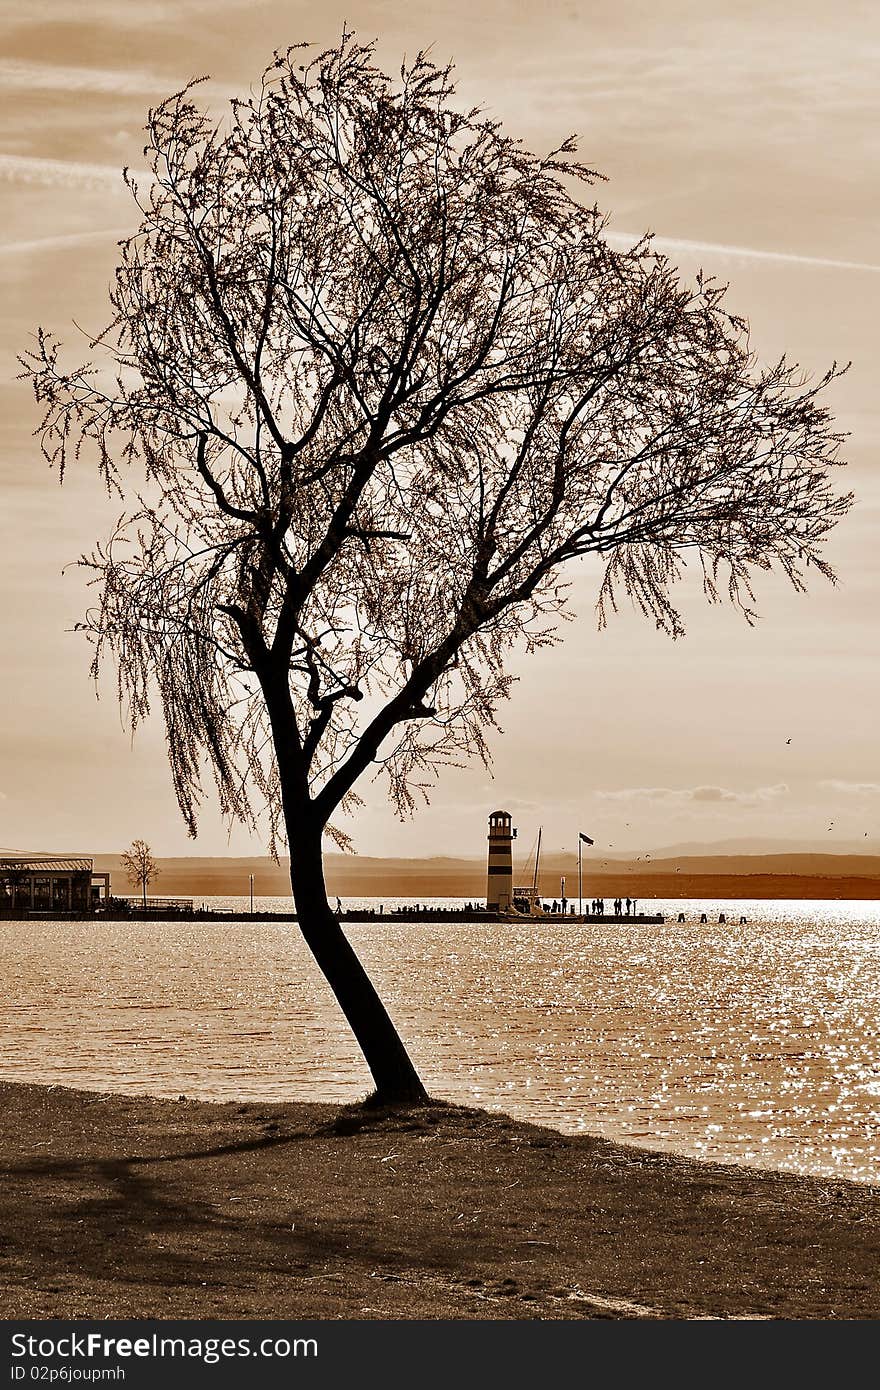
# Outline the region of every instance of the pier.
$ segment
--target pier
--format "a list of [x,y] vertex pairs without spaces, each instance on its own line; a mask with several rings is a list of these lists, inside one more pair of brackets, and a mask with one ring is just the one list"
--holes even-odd
[[663,924],[666,918],[661,914],[591,914],[539,912],[532,914],[513,912],[502,912],[485,909],[451,909],[417,905],[388,912],[379,912],[369,909],[352,909],[339,915],[340,922],[357,921],[392,922],[422,920],[474,923],[493,922],[501,924],[533,924],[550,923],[564,925],[604,924],[617,925],[642,924]]
[[[389,911],[366,908],[355,908],[336,914],[340,923],[395,923],[421,921],[438,923],[451,922],[466,924],[531,925],[550,924],[571,926],[584,925],[662,925],[666,919],[663,914],[566,914],[547,912],[528,914],[472,909],[443,908],[426,905],[412,905]],[[8,920],[75,920],[87,922],[115,921],[203,921],[226,922],[252,921],[297,922],[296,912],[222,909],[192,906],[193,907],[135,908],[125,911],[112,906],[87,912],[24,910],[0,915]]]

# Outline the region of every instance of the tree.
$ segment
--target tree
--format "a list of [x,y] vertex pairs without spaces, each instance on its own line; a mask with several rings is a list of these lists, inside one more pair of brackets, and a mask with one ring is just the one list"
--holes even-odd
[[142,889],[143,907],[147,908],[147,887],[158,875],[160,871],[148,844],[142,840],[135,839],[129,849],[121,854],[122,863],[130,883]]
[[530,153],[479,112],[458,110],[452,74],[421,55],[393,81],[375,66],[373,50],[345,33],[337,47],[311,59],[297,47],[276,55],[254,94],[217,125],[198,109],[193,83],[148,114],[149,188],[125,174],[140,211],[140,230],[122,243],[109,327],[91,342],[99,364],[65,370],[56,338],[42,331],[24,363],[44,412],[41,448],[62,475],[72,449],[93,448],[106,484],[135,499],[110,539],[85,558],[101,597],[83,625],[95,645],[95,668],[110,653],[133,727],[160,697],[177,799],[193,836],[209,767],[224,814],[256,827],[266,810],[269,844],[287,839],[297,920],[365,1055],[382,1101],[421,1101],[426,1093],[397,1032],[326,900],[321,837],[349,843],[335,816],[358,806],[356,785],[366,773],[385,778],[394,807],[405,817],[445,764],[488,755],[487,734],[512,683],[505,660],[516,643],[533,650],[552,641],[566,604],[565,566],[586,556],[602,562],[598,615],[604,623],[622,591],[673,637],[683,630],[669,591],[692,552],[711,601],[727,596],[753,622],[752,572],[777,567],[801,590],[807,565],[830,577],[821,544],[850,503],[830,483],[841,439],[821,398],[838,367],[811,384],[785,359],[760,369],[751,353],[745,321],[727,311],[724,288],[702,275],[688,285],[647,239],[623,253],[607,245],[602,215],[578,195],[599,177],[577,161],[573,140],[544,157]]

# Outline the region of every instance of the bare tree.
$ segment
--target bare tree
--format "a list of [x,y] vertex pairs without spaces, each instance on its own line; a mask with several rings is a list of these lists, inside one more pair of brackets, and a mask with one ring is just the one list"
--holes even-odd
[[159,869],[148,844],[140,839],[135,839],[128,850],[123,852],[121,856],[123,867],[132,886],[141,887],[144,910],[147,906],[147,886],[159,875]]
[[43,407],[42,451],[63,473],[71,448],[94,447],[106,483],[134,499],[110,540],[85,559],[101,597],[83,625],[95,644],[95,666],[110,651],[133,726],[160,697],[176,794],[191,835],[210,768],[223,813],[255,827],[268,807],[267,838],[286,837],[298,923],[358,1040],[383,1101],[419,1101],[426,1093],[397,1033],[326,900],[321,836],[348,843],[334,816],[357,805],[355,785],[365,773],[385,778],[393,805],[406,816],[443,765],[488,755],[487,733],[512,682],[504,663],[515,643],[533,649],[551,642],[565,603],[564,566],[585,556],[602,561],[597,610],[603,622],[622,591],[672,636],[683,629],[669,591],[692,551],[710,601],[726,596],[753,621],[752,571],[778,567],[801,589],[807,565],[830,576],[820,546],[850,503],[829,482],[841,439],[820,396],[838,368],[811,384],[786,360],[758,368],[743,320],[727,312],[723,287],[701,276],[688,285],[647,240],[621,254],[607,244],[602,215],[578,195],[598,177],[576,160],[573,140],[544,158],[530,153],[478,112],[457,109],[452,74],[421,55],[393,81],[375,67],[373,50],[345,33],[338,47],[311,59],[297,48],[276,55],[255,92],[218,125],[198,110],[192,83],[148,115],[149,188],[126,176],[141,213],[140,230],[122,244],[110,326],[93,341],[98,365],[65,370],[56,339],[41,331],[24,364]]

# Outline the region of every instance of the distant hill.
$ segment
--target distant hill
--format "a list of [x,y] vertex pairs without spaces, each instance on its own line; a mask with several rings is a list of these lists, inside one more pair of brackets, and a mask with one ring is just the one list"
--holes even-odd
[[653,858],[677,858],[681,856],[699,857],[788,854],[880,855],[880,837],[869,834],[857,839],[833,839],[827,834],[822,837],[790,839],[763,837],[735,837],[708,843],[695,841],[677,843],[657,847],[650,851]]
[[[688,898],[712,897],[880,899],[880,855],[825,853],[720,854],[708,853],[619,858],[591,848],[583,857],[583,891],[585,897]],[[485,895],[486,869],[483,857],[384,858],[330,853],[325,858],[328,893],[345,897],[468,897],[478,900]],[[157,859],[161,874],[150,887],[154,895],[247,897],[250,873],[253,877],[256,896],[290,896],[287,858],[276,864],[268,857],[215,857],[183,856]],[[569,900],[577,897],[577,860],[573,854],[549,853],[542,858],[539,887],[546,898],[560,897],[563,875]],[[95,871],[111,873],[114,892],[131,893],[119,855],[93,854]]]
[[[772,854],[768,855],[704,855],[626,860],[583,857],[584,896],[689,897],[822,897],[880,898],[880,856],[821,854]],[[456,896],[480,898],[485,894],[486,878],[485,862],[475,857],[385,858],[329,854],[325,858],[327,886],[331,896]],[[276,864],[269,858],[206,858],[184,857],[159,860],[161,874],[151,891],[170,895],[203,896],[247,895],[252,872],[256,896],[289,895],[288,859]],[[542,861],[539,887],[547,898],[561,895],[560,879],[565,876],[567,897],[577,896],[577,861],[574,855],[549,854]],[[111,873],[116,891],[127,891],[119,857],[97,855],[94,868]]]

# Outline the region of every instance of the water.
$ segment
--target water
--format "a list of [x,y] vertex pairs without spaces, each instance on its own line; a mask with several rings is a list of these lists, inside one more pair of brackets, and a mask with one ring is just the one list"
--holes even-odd
[[[348,931],[401,1030],[430,1091],[451,1100],[497,1109],[569,1132],[585,1131],[696,1157],[880,1182],[880,902],[703,902],[651,903],[668,916],[665,926],[525,922],[507,925],[417,922],[349,924]],[[219,1098],[356,1100],[370,1090],[370,1075],[294,925],[282,922],[35,922],[0,922],[4,984],[0,1013],[0,1077],[132,1093]],[[248,907],[247,899],[203,899],[206,905]],[[257,899],[262,911],[289,908],[287,900]],[[379,903],[347,898],[347,907]],[[386,898],[385,909],[411,900]]]

